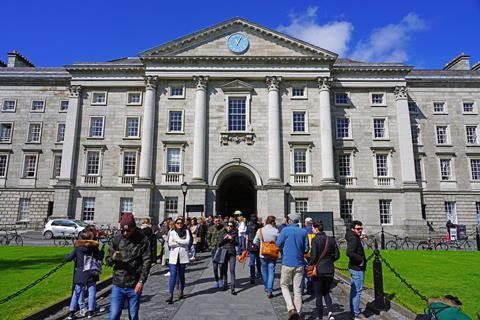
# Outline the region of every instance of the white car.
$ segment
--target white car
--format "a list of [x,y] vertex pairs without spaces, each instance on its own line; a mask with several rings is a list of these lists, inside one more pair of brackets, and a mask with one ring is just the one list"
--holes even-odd
[[65,219],[53,219],[48,221],[42,233],[45,239],[51,239],[54,237],[63,237],[64,235],[69,236],[78,237],[81,231],[82,231],[89,225],[83,221],[79,220]]

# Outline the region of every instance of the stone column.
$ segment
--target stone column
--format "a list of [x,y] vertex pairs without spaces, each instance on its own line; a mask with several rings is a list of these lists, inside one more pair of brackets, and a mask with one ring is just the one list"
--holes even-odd
[[266,77],[266,82],[268,89],[268,150],[269,174],[268,183],[273,184],[281,184],[282,181],[281,164],[282,159],[281,154],[281,138],[280,123],[281,115],[279,93],[279,85],[282,79],[281,77],[271,76],[273,77]]
[[399,144],[400,158],[402,178],[402,183],[409,185],[416,185],[415,169],[414,160],[410,118],[408,107],[407,88],[402,86],[400,86],[395,88],[394,95],[395,93],[395,98],[397,121],[397,129]]
[[204,183],[206,179],[205,178],[206,151],[207,121],[207,96],[208,76],[194,76],[193,79],[196,85],[195,108],[194,131],[194,139],[193,170],[193,174],[192,181],[196,183]]
[[152,171],[153,153],[154,147],[153,143],[154,137],[155,111],[156,91],[158,81],[158,77],[154,76],[147,76],[145,79],[146,88],[145,101],[143,116],[143,122],[141,138],[141,150],[139,174],[139,179],[145,181],[152,181]]
[[332,136],[331,114],[330,103],[330,91],[331,79],[327,77],[318,78],[318,84],[320,91],[320,121],[321,149],[322,178],[322,183],[331,183],[335,182],[334,173],[334,160]]

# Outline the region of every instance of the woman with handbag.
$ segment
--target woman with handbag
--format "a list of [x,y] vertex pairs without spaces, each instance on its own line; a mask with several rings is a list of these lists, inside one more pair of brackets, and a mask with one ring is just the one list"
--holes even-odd
[[223,250],[224,256],[223,261],[221,267],[221,274],[223,278],[223,290],[228,290],[227,279],[227,268],[229,267],[230,274],[231,280],[231,293],[236,296],[235,287],[235,280],[236,252],[236,246],[238,246],[238,232],[236,229],[234,222],[229,221],[224,229],[221,230],[219,236],[218,250]]
[[332,300],[330,296],[330,290],[334,275],[334,261],[338,260],[340,256],[339,250],[334,239],[326,235],[324,231],[323,221],[320,221],[313,224],[313,228],[316,234],[316,235],[312,242],[310,265],[306,268],[309,275],[313,280],[313,284],[316,300],[316,307],[318,319],[323,319],[323,304],[322,297],[325,301],[327,314],[328,314],[327,319],[334,320],[332,312]]
[[253,243],[260,247],[260,256],[262,277],[264,282],[265,292],[270,300],[273,296],[273,286],[275,273],[276,261],[279,256],[279,248],[275,245],[278,235],[278,231],[275,225],[276,218],[273,216],[268,216],[265,223],[265,226],[259,229],[253,241]]

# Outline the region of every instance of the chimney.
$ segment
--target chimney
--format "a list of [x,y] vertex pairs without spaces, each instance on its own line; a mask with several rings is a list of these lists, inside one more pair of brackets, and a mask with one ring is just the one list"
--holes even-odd
[[479,61],[473,65],[471,69],[472,70],[480,70],[480,61]]
[[10,67],[36,67],[29,60],[18,52],[14,50],[13,52],[8,53],[8,62],[7,66]]
[[7,67],[7,63],[6,65],[1,59],[0,61],[0,67]]
[[469,59],[470,61],[470,56],[465,54],[466,53],[462,53],[456,57],[449,62],[444,66],[443,70],[470,70],[470,64]]

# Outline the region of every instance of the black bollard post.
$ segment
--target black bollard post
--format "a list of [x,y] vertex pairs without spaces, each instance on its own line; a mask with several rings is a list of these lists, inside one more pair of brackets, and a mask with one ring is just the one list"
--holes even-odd
[[477,226],[476,235],[477,251],[480,251],[480,234]]
[[382,226],[381,233],[381,249],[384,250],[385,250],[385,236],[383,227]]
[[378,243],[375,239],[375,245],[373,267],[374,289],[375,300],[367,305],[369,309],[378,314],[382,311],[389,310],[384,296],[383,284],[382,263],[380,259],[380,253],[378,249]]

